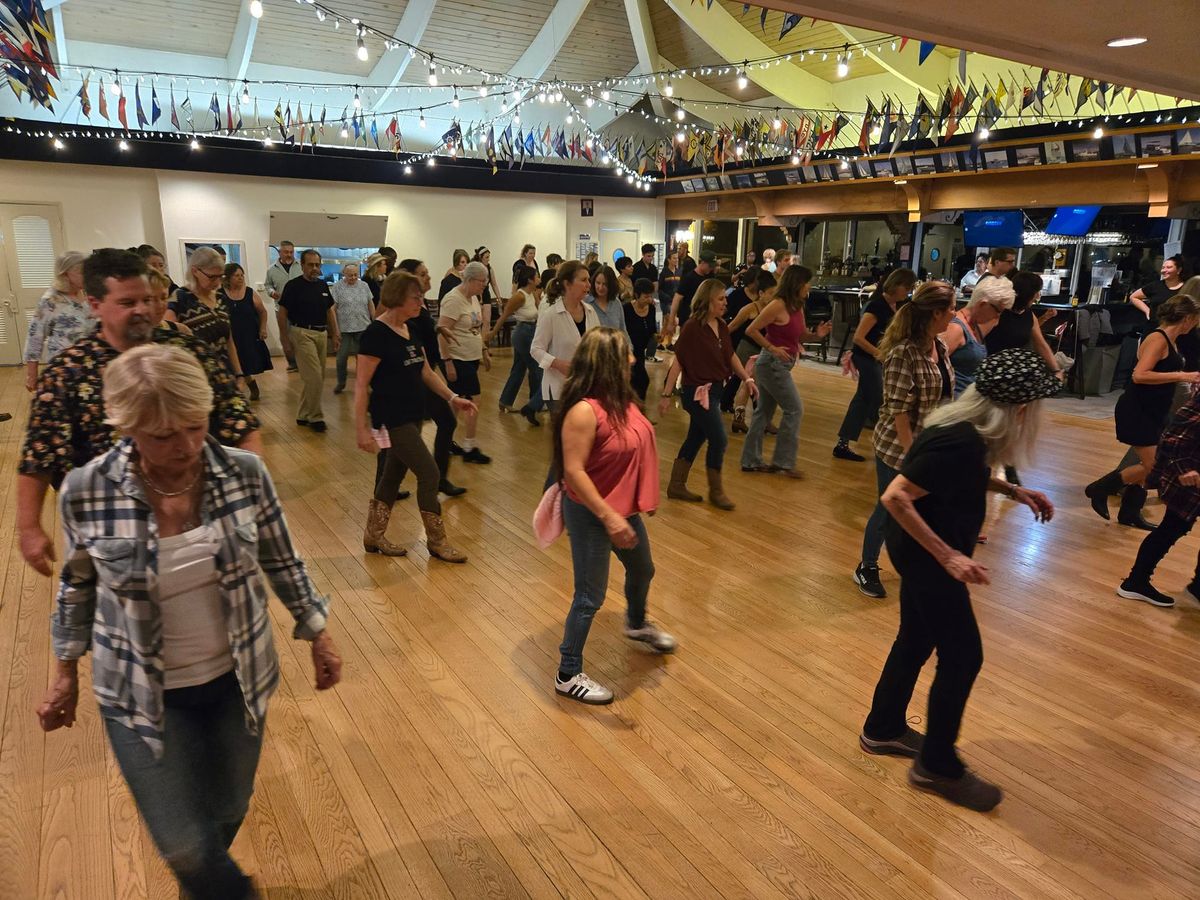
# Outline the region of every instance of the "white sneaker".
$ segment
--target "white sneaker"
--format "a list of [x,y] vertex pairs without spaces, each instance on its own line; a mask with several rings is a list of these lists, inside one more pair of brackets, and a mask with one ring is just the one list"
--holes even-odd
[[555,675],[555,689],[558,694],[583,703],[593,705],[603,705],[613,702],[613,692],[609,689],[598,684],[585,674],[581,672],[566,681],[560,681]]
[[677,643],[673,636],[663,631],[647,619],[640,628],[635,629],[625,626],[624,633],[628,639],[648,644],[656,651],[662,653],[670,653],[675,650]]

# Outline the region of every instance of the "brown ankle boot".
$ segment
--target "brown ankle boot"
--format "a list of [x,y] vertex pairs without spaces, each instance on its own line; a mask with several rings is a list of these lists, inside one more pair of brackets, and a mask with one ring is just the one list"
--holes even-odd
[[731,428],[732,433],[748,433],[748,425],[746,421],[744,407],[736,407],[734,411]]
[[667,493],[668,498],[683,500],[690,502],[701,502],[703,497],[688,490],[687,485],[687,480],[692,463],[682,458],[678,458],[674,461]]
[[467,561],[467,556],[453,547],[447,539],[444,524],[440,515],[430,512],[422,511],[421,514],[426,532],[426,543],[431,555],[447,562],[456,563],[463,563]]
[[735,504],[724,492],[722,482],[722,469],[706,469],[709,487],[709,501],[715,506],[724,510],[735,510]]
[[375,499],[370,499],[367,523],[364,533],[363,542],[364,550],[369,553],[380,553],[386,556],[403,556],[407,553],[406,549],[387,540],[385,534],[390,520],[391,506]]

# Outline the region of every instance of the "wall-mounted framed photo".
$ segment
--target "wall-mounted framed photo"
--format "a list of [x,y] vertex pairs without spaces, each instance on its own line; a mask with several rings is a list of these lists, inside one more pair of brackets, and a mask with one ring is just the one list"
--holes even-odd
[[1042,145],[1038,145],[1023,147],[1018,147],[1014,149],[1014,158],[1015,166],[1019,168],[1026,167],[1040,166],[1044,164]]
[[1138,135],[1139,150],[1142,157],[1151,157],[1170,156],[1173,152],[1173,133],[1168,131],[1163,133]]

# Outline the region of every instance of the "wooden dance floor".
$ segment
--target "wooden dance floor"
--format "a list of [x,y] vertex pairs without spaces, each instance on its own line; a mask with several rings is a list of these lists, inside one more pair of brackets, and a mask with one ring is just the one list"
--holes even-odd
[[[549,431],[495,411],[509,359],[501,354],[485,383],[480,445],[495,459],[489,467],[455,465],[451,476],[470,493],[444,504],[450,535],[471,557],[464,567],[428,560],[414,499],[398,504],[389,535],[414,549],[399,561],[364,555],[359,544],[375,459],[355,449],[351,394],[326,398],[329,433],[318,436],[293,424],[299,380],[278,370],[262,379],[265,445],[295,539],[319,587],[333,596],[331,630],[346,662],[343,685],[317,695],[306,645],[289,640],[290,617],[273,603],[283,681],[272,703],[256,794],[233,853],[270,898],[621,897],[685,898],[854,897],[1196,897],[1200,891],[1200,607],[1184,594],[1198,542],[1186,539],[1158,572],[1157,584],[1180,600],[1174,611],[1118,599],[1113,590],[1132,560],[1141,534],[1099,520],[1086,505],[1081,486],[1120,458],[1110,423],[1052,414],[1026,483],[1047,490],[1060,512],[1049,526],[1034,525],[1029,511],[993,495],[981,558],[994,582],[972,592],[984,635],[985,663],[967,711],[960,747],[970,765],[1005,788],[1006,800],[989,816],[965,811],[908,788],[905,761],[864,756],[855,740],[897,624],[896,576],[885,566],[888,601],[868,600],[851,583],[863,526],[875,499],[872,465],[832,461],[829,450],[852,386],[831,367],[797,372],[805,405],[800,459],[808,481],[739,473],[740,436],[732,440],[725,473],[736,513],[666,500],[648,525],[657,568],[650,614],[680,640],[676,655],[659,659],[623,639],[620,564],[587,646],[586,669],[617,692],[613,706],[594,709],[556,698],[551,685],[572,580],[567,542],[539,552],[529,527],[546,466]],[[33,715],[52,664],[47,623],[54,586],[22,564],[15,533],[15,489],[12,476],[1,478],[0,731],[0,898],[175,898],[177,890],[142,827],[106,744],[90,690],[83,693],[77,727],[44,736]],[[13,472],[28,403],[19,369],[0,370],[0,407],[15,414],[0,430],[0,464]],[[664,482],[687,418],[673,409],[658,430]],[[911,711],[923,718],[927,671]]]

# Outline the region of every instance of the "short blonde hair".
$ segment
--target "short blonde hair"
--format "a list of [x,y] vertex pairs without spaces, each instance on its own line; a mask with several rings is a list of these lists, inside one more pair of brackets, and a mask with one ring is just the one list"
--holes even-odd
[[168,344],[147,344],[125,351],[105,367],[103,379],[103,396],[107,424],[127,435],[135,431],[160,431],[208,420],[213,408],[213,392],[203,367],[194,355],[179,347]]
[[987,277],[976,284],[968,301],[967,308],[972,311],[984,302],[990,303],[999,310],[1005,310],[1012,309],[1016,297],[1014,284],[1008,278],[1000,277]]

